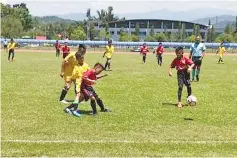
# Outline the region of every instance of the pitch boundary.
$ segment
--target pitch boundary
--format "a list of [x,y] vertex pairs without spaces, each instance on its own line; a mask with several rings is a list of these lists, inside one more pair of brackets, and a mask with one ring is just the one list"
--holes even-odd
[[93,144],[100,143],[100,144],[107,143],[116,143],[133,144],[151,143],[154,144],[165,144],[169,143],[174,144],[216,144],[229,143],[233,143],[237,144],[237,140],[199,140],[195,141],[189,140],[167,140],[161,141],[157,140],[149,141],[141,141],[123,140],[1,140],[1,142],[12,143],[34,143],[38,144],[51,143],[61,143],[59,144],[68,143],[95,143]]

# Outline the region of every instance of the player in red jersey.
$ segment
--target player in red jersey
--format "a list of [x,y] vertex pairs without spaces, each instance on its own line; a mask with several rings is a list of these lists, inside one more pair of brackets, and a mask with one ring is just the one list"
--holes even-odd
[[190,96],[192,92],[191,88],[190,75],[190,71],[191,73],[193,66],[194,68],[194,64],[192,60],[184,56],[183,55],[183,48],[181,47],[177,47],[175,51],[177,57],[173,60],[170,66],[169,71],[169,76],[172,76],[172,68],[175,68],[175,66],[177,70],[178,84],[178,108],[182,108],[181,96],[182,96],[183,85],[185,84],[186,88],[187,86],[187,90],[188,96]]
[[67,42],[65,42],[63,47],[62,48],[63,58],[64,58],[70,53],[70,49],[67,44]]
[[[157,50],[156,48],[156,54],[158,65],[159,66],[163,65],[162,64],[162,55],[164,52],[164,48],[162,44],[163,43],[159,43]],[[153,52],[154,54],[155,52],[155,51]]]
[[57,39],[55,46],[56,52],[56,57],[60,58],[59,57],[60,55],[60,51],[61,45],[58,41]]
[[146,61],[146,56],[148,51],[149,53],[148,46],[147,48],[146,43],[143,43],[143,44],[140,49],[140,53],[143,57],[143,60],[142,60],[144,64]]

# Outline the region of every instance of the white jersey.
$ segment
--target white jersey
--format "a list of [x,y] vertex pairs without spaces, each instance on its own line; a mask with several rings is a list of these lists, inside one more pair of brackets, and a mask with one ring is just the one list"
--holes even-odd
[[4,45],[7,45],[9,43],[6,41],[4,41]]

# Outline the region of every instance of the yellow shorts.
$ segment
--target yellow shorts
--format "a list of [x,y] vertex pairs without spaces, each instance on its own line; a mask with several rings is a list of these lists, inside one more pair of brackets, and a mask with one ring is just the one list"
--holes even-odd
[[80,93],[81,88],[81,84],[75,83],[75,89],[77,93]]
[[219,57],[222,58],[223,56],[223,54],[220,54]]
[[67,84],[67,82],[71,82],[71,80],[72,76],[66,75],[64,75],[64,80]]

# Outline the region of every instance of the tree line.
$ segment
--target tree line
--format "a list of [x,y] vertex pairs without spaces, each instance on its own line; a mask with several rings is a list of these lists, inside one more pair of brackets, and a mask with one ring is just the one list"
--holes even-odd
[[[47,21],[43,20],[39,17],[35,17],[31,15],[25,3],[16,4],[12,5],[6,4],[1,3],[1,20],[2,18],[1,36],[5,38],[21,38],[24,36],[29,36],[30,38],[34,38],[37,36],[46,36],[50,39],[57,39],[68,38],[74,40],[106,40],[112,37],[109,31],[109,22],[114,21],[125,20],[126,17],[120,18],[113,13],[113,8],[114,7],[110,6],[106,9],[97,10],[95,17],[91,13],[91,9],[87,9],[86,14],[86,18],[82,21],[64,21],[56,20],[57,17],[48,17]],[[155,41],[160,41],[162,42],[167,41],[192,42],[195,40],[195,36],[200,35],[200,29],[198,25],[194,25],[192,34],[187,34],[185,28],[180,21],[178,28],[178,32],[173,33],[169,33],[165,30],[161,33],[154,33],[154,26],[151,26],[149,33],[143,40],[152,42]],[[209,26],[213,26],[208,29],[207,36],[207,42],[218,42],[222,41],[229,42],[237,42],[237,15],[235,24],[229,24],[225,27],[225,31],[221,34],[217,34],[214,27],[209,20]],[[124,30],[126,28],[121,28],[119,32],[120,36],[119,41],[140,41],[140,29],[138,25],[136,25],[134,33],[130,34]],[[95,30],[95,25],[99,25],[102,29],[99,31]]]

